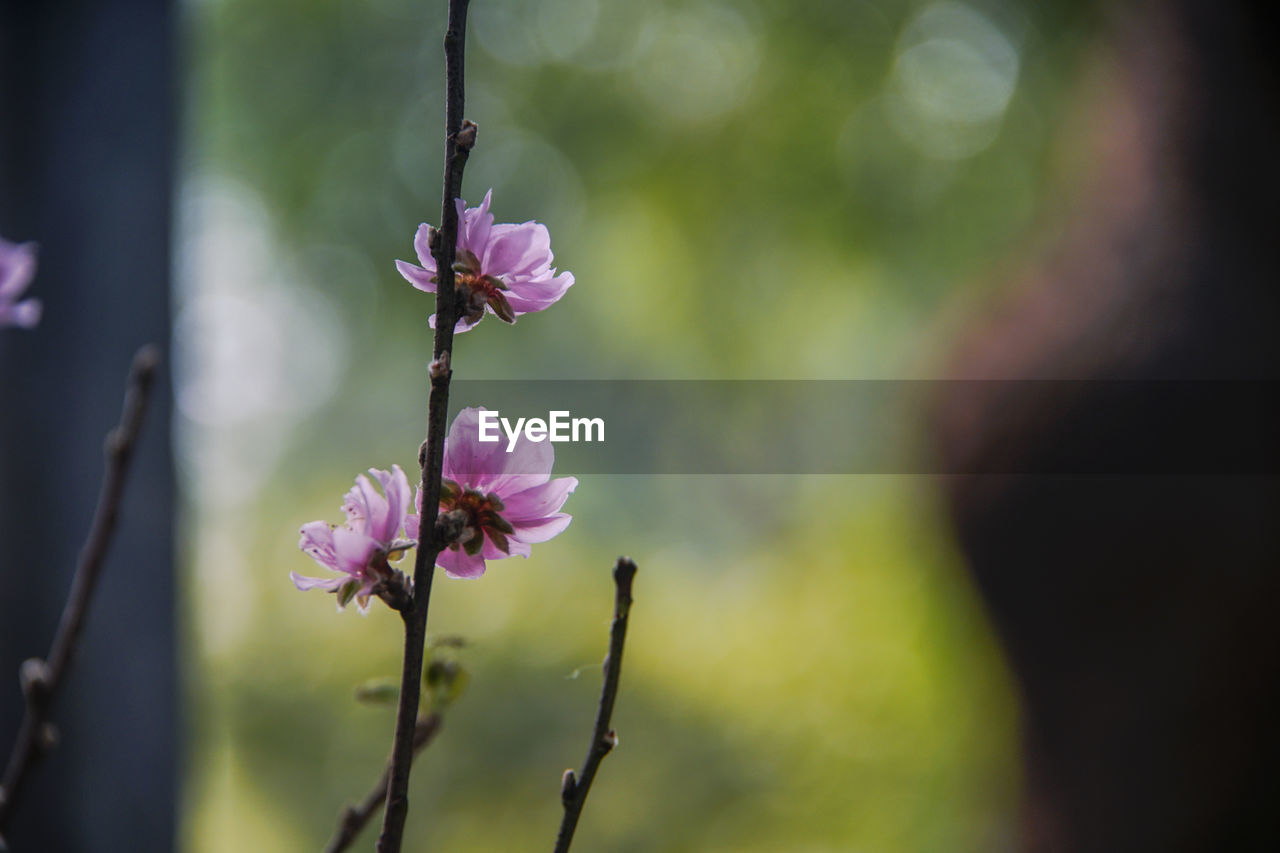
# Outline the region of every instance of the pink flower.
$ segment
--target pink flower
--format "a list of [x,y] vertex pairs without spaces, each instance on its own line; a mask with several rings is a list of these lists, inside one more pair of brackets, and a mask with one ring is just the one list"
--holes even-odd
[[467,408],[458,413],[445,442],[440,514],[455,513],[464,525],[462,537],[439,554],[437,562],[453,578],[478,578],[485,572],[485,559],[498,559],[518,555],[528,557],[531,544],[545,542],[563,531],[572,518],[559,510],[579,483],[574,477],[550,479],[555,454],[549,441],[533,442],[521,436],[512,452],[506,452],[507,441],[479,442],[478,414],[483,408]]
[[32,243],[14,244],[0,238],[0,327],[11,325],[32,329],[39,321],[42,308],[40,301],[35,299],[27,299],[20,302],[15,301],[26,289],[34,275],[36,267],[35,247]]
[[[310,522],[302,527],[299,547],[322,567],[339,573],[342,577],[324,578],[306,577],[291,571],[291,578],[299,590],[318,588],[337,593],[340,610],[354,597],[362,610],[366,609],[374,587],[378,582],[390,578],[393,571],[387,561],[402,558],[406,549],[415,546],[418,529],[418,515],[406,514],[410,508],[410,487],[403,469],[393,465],[391,472],[372,468],[368,472],[382,485],[382,495],[364,474],[357,476],[355,485],[345,496],[342,508],[348,520],[342,525],[334,527],[323,521]],[[406,538],[397,538],[402,529]]]
[[[456,199],[459,216],[459,232],[456,246],[455,283],[462,300],[461,315],[455,327],[456,332],[466,331],[479,322],[486,310],[513,324],[518,316],[542,310],[559,300],[575,280],[570,272],[558,273],[552,266],[549,233],[544,225],[531,221],[520,224],[494,224],[489,208],[492,194],[490,189],[479,207],[466,209],[463,199]],[[424,223],[419,226],[413,243],[421,266],[397,260],[397,268],[405,279],[422,291],[435,292],[437,268],[429,246],[429,226]],[[433,313],[429,323],[434,329],[436,319]]]

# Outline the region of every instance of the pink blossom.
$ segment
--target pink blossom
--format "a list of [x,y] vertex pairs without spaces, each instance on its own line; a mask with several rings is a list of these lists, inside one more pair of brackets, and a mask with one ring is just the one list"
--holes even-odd
[[[340,609],[354,597],[362,610],[366,609],[374,587],[379,581],[388,579],[393,571],[387,561],[401,558],[406,549],[415,546],[418,529],[418,516],[410,514],[410,488],[405,474],[399,466],[393,465],[392,470],[368,469],[382,487],[382,495],[364,474],[357,476],[355,485],[345,496],[342,508],[347,518],[344,524],[335,527],[323,521],[310,522],[302,527],[299,547],[322,567],[340,573],[340,577],[318,578],[303,576],[291,571],[291,578],[299,590],[318,588],[337,593]],[[402,529],[406,538],[397,538]]]
[[[552,267],[553,257],[548,230],[544,225],[531,221],[520,224],[495,224],[489,209],[492,193],[490,189],[479,207],[466,209],[463,199],[456,200],[459,216],[459,230],[456,247],[455,282],[462,300],[461,315],[455,327],[456,332],[466,331],[479,322],[487,311],[511,324],[521,315],[543,310],[559,300],[575,280],[570,272],[559,273]],[[397,260],[397,269],[415,288],[435,293],[437,268],[429,246],[430,227],[424,223],[417,230],[414,247],[421,266]],[[434,329],[434,313],[429,323]]]
[[14,244],[0,238],[0,326],[17,326],[31,329],[39,322],[42,308],[40,301],[36,299],[16,300],[26,289],[34,275],[36,267],[35,247],[32,243]]
[[439,554],[437,562],[453,578],[477,578],[485,572],[485,561],[530,553],[530,545],[547,541],[563,531],[571,521],[571,516],[559,511],[579,482],[573,477],[550,479],[555,455],[549,441],[531,442],[522,435],[513,450],[507,453],[505,441],[479,442],[479,418],[480,407],[461,410],[451,427],[445,443],[440,514],[455,512],[464,524],[462,537]]

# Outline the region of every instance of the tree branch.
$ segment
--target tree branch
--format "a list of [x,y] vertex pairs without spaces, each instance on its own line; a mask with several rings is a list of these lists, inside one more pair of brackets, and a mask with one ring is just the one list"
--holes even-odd
[[617,733],[609,726],[619,686],[623,652],[629,612],[632,602],[632,583],[638,566],[628,557],[619,557],[613,572],[616,589],[614,615],[611,626],[609,651],[604,663],[604,677],[597,715],[588,752],[580,773],[576,777],[572,769],[566,770],[562,778],[561,794],[564,813],[554,849],[556,853],[567,853],[591,786],[601,762],[617,743]]
[[129,375],[120,423],[107,435],[105,443],[106,469],[91,527],[79,557],[72,584],[47,661],[39,658],[27,659],[20,668],[20,680],[27,705],[19,735],[0,786],[0,833],[6,827],[29,773],[38,761],[56,742],[56,730],[50,720],[53,702],[66,676],[78,646],[91,599],[116,527],[126,479],[150,398],[159,362],[159,351],[154,345],[147,345],[135,354]]
[[[368,822],[385,803],[390,775],[389,763],[378,782],[358,804],[349,806],[344,809],[334,835],[325,849],[325,853],[339,853],[348,849]],[[413,752],[415,756],[428,746],[440,729],[442,718],[438,712],[433,712],[418,720],[414,731]]]
[[401,611],[405,634],[405,648],[395,736],[392,751],[384,819],[377,847],[378,853],[400,853],[408,807],[408,786],[413,757],[413,737],[417,721],[428,610],[435,565],[443,540],[436,530],[440,494],[444,439],[446,433],[451,353],[458,310],[453,269],[459,221],[455,200],[460,196],[463,170],[476,137],[476,125],[463,119],[465,100],[464,72],[466,16],[470,0],[449,0],[449,15],[444,41],[446,68],[446,142],[440,230],[433,233],[431,249],[437,268],[436,325],[430,380],[427,439],[421,451],[423,505],[421,509],[419,544],[415,557],[413,603]]

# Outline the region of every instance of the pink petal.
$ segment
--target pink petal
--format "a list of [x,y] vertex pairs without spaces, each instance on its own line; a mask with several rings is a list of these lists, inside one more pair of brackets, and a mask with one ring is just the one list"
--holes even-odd
[[519,524],[512,522],[515,532],[508,537],[522,542],[534,544],[547,541],[564,531],[569,525],[572,519],[570,515],[563,513],[556,513],[546,518]]
[[509,290],[506,296],[514,307],[516,299],[539,307],[529,307],[530,311],[541,310],[559,300],[574,283],[575,279],[572,273],[567,272],[552,276],[548,274],[543,277],[525,279],[517,276],[508,281]]
[[0,304],[0,326],[12,326],[29,329],[35,327],[39,322],[42,312],[42,305],[40,301],[35,299],[28,299],[14,305],[8,306]]
[[409,497],[409,485],[402,469],[393,464],[392,472],[371,468],[368,472],[381,484],[384,495],[379,495],[367,478],[361,476],[356,479],[363,490],[367,490],[366,502],[370,508],[370,523],[365,532],[384,546],[390,543],[401,528]]
[[436,263],[430,249],[429,241],[430,227],[427,223],[421,223],[415,233],[414,242],[415,252],[423,269],[430,276],[434,276],[437,271]]
[[437,565],[445,569],[447,576],[457,579],[477,579],[485,573],[485,560],[481,555],[471,556],[466,554],[462,548],[455,549],[447,548],[438,555]]
[[506,496],[545,484],[549,480],[554,464],[554,450],[551,441],[533,442],[527,439],[522,431],[511,453],[506,452],[507,440],[504,430],[502,445],[502,457],[500,465],[486,477],[486,491],[496,491],[505,502]]
[[549,234],[545,226],[535,222],[528,222],[519,225],[509,224],[495,225],[491,230],[490,238],[482,264],[485,273],[497,276],[509,274],[531,274],[549,265],[552,259]]
[[498,428],[499,440],[494,442],[479,442],[479,416],[484,407],[462,409],[455,418],[445,442],[443,476],[463,485],[488,491],[489,472],[500,471],[506,463],[505,454],[506,437]]
[[299,548],[322,566],[337,570],[337,560],[333,542],[333,529],[326,523],[322,521],[315,521],[301,526]]
[[302,576],[295,572],[290,572],[290,578],[298,589],[304,591],[317,588],[332,591],[337,589],[342,583],[346,582],[347,578],[325,578],[325,579]]
[[[479,322],[479,318],[474,321],[470,321],[465,318],[460,318],[455,325],[455,334],[466,332],[475,326]],[[428,319],[429,328],[435,329],[436,315],[433,313]],[[486,305],[486,313],[492,313],[492,311]]]
[[578,480],[572,477],[563,477],[520,491],[503,498],[505,509],[502,515],[514,526],[519,527],[522,522],[534,522],[539,521],[560,510],[567,498],[577,488]]
[[0,300],[12,300],[25,291],[35,273],[36,261],[35,245],[31,243],[13,244],[0,238]]
[[481,554],[486,560],[494,560],[518,556],[526,558],[532,553],[529,545],[514,538],[508,537],[509,552],[502,552],[496,544],[487,538],[483,546]]
[[333,530],[334,547],[337,559],[337,570],[354,577],[362,577],[374,553],[378,547],[378,543],[363,533],[344,527],[340,527]]
[[459,208],[460,223],[458,245],[458,249],[466,249],[483,259],[493,223],[494,217],[489,211],[492,193],[490,188],[478,208],[463,210],[463,203],[461,199],[457,200]]
[[429,271],[408,262],[397,260],[396,265],[399,272],[414,287],[425,292],[434,293],[436,289],[436,283],[432,280],[435,276],[434,268]]

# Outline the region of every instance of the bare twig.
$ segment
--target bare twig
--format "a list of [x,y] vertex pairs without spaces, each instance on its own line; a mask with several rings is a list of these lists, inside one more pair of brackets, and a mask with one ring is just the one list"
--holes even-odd
[[637,568],[635,563],[627,557],[619,557],[613,572],[616,589],[614,614],[611,626],[609,651],[603,666],[604,676],[596,719],[588,752],[580,773],[575,776],[573,769],[566,770],[562,778],[561,794],[564,813],[554,849],[556,853],[568,853],[577,824],[596,773],[605,756],[611,751],[618,741],[616,732],[609,726],[619,686],[623,651],[629,612],[632,602],[632,584]]
[[[384,770],[378,782],[358,804],[349,806],[344,809],[334,835],[325,849],[326,853],[339,853],[348,849],[368,822],[385,804],[390,774],[390,765]],[[439,713],[433,712],[418,720],[414,733],[413,748],[415,756],[428,746],[440,729],[442,718]]]
[[420,539],[415,561],[412,604],[400,611],[404,623],[405,647],[395,735],[392,750],[385,812],[377,849],[381,853],[400,853],[408,806],[407,792],[413,757],[413,737],[417,721],[429,600],[436,560],[444,542],[436,530],[440,494],[449,387],[452,372],[449,365],[458,310],[453,267],[459,222],[455,201],[460,195],[463,170],[475,141],[476,125],[463,120],[465,98],[464,73],[466,16],[470,0],[449,0],[449,15],[444,41],[446,68],[446,144],[440,229],[434,233],[431,248],[437,271],[436,322],[429,395],[427,440],[419,458],[422,464]]
[[133,358],[120,423],[107,435],[105,443],[106,469],[90,531],[80,554],[72,584],[47,661],[37,658],[27,659],[20,669],[20,679],[26,703],[24,719],[0,787],[0,833],[7,826],[29,773],[37,762],[56,743],[56,730],[50,720],[53,702],[64,680],[77,649],[91,599],[116,527],[125,483],[151,393],[159,361],[159,350],[152,344],[140,349]]

